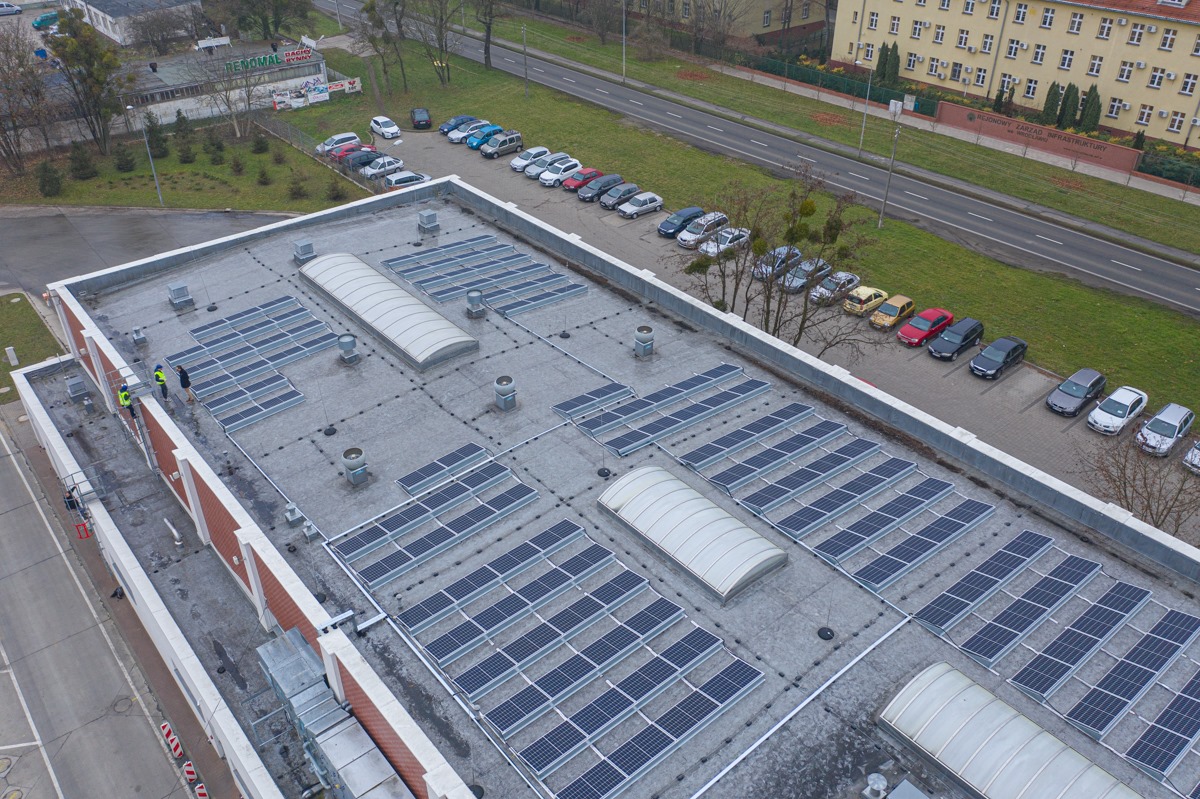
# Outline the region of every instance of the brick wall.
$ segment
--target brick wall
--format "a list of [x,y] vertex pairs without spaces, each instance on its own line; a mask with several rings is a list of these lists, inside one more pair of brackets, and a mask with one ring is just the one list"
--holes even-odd
[[254,548],[256,569],[267,606],[283,631],[298,627],[310,645],[317,649],[317,631],[313,625],[275,575],[263,562],[263,558],[259,553],[258,549]]
[[[240,558],[241,549],[236,534],[238,525],[228,510],[218,499],[201,474],[194,474],[196,491],[200,505],[200,510],[204,517],[213,546],[221,555],[226,565],[238,578],[247,591],[253,591],[244,564]],[[233,561],[234,556],[238,556],[239,560],[236,566]]]
[[350,704],[355,717],[366,730],[408,787],[418,799],[430,799],[425,782],[425,770],[391,725],[338,659],[337,666],[346,698]]
[[174,451],[178,446],[161,424],[157,415],[161,410],[155,406],[154,413],[143,412],[144,423],[156,461],[165,481],[185,508],[190,509],[182,479],[171,479],[171,475],[178,473],[178,464],[174,456]]

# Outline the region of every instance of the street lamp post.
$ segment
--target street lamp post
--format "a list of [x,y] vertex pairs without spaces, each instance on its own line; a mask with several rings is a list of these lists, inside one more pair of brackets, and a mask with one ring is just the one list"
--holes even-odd
[[626,6],[627,0],[621,0],[622,8],[622,84],[626,84]]
[[523,66],[524,64],[524,88],[525,98],[528,99],[528,65],[527,56],[526,33],[526,27],[523,23],[522,28]]
[[[145,121],[143,120],[142,128],[144,141],[146,148],[155,183],[158,198],[161,206],[165,208],[165,204],[161,190],[154,163],[152,153],[149,146],[148,137],[145,126]],[[130,105],[125,107],[127,112],[134,111],[133,106]]]
[[[867,119],[870,91],[873,78],[874,70],[869,71],[867,91],[864,103],[863,118],[860,133],[860,140],[858,148],[858,157],[861,158],[865,135],[865,130]],[[860,59],[854,62],[856,66],[862,66],[865,64]]]
[[899,123],[899,114],[894,114],[895,128],[893,135],[893,142],[891,156],[887,178],[877,226],[877,229],[881,229],[883,225],[884,216],[890,190],[890,185],[893,173],[896,156],[898,140],[901,130],[901,126]]

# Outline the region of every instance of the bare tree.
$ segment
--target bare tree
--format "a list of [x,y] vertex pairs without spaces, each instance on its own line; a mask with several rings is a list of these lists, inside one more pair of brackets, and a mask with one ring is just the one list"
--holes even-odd
[[261,70],[231,71],[223,68],[223,64],[203,55],[196,55],[185,65],[184,71],[188,78],[203,87],[200,97],[202,104],[224,118],[231,126],[235,137],[239,138],[248,131],[247,115],[256,107],[265,104],[271,74]]
[[[367,0],[362,9],[362,13],[351,29],[351,34],[355,41],[378,56],[385,78],[389,76],[391,62],[399,67],[404,93],[409,92],[404,57],[405,28],[407,9],[406,0]],[[388,84],[389,95],[391,91],[389,79]]]
[[[708,0],[712,4],[705,16],[704,31],[707,39],[712,44],[724,49],[733,31],[737,29],[749,11],[751,0]],[[705,0],[698,0],[697,7],[703,7]]]
[[484,64],[487,69],[492,68],[491,49],[494,25],[499,13],[499,0],[473,0],[475,19],[484,27]]
[[414,31],[426,57],[432,65],[442,87],[448,86],[451,82],[451,72],[449,56],[452,43],[452,27],[463,9],[463,0],[414,0],[413,12],[422,18],[423,24],[414,27]]
[[602,45],[606,44],[608,36],[619,24],[622,12],[621,3],[625,0],[587,0],[587,18],[592,29],[597,35]]
[[15,175],[23,174],[25,169],[24,156],[27,136],[38,122],[38,107],[45,98],[45,77],[43,67],[34,55],[26,37],[17,25],[0,26],[0,74],[5,75],[5,80],[0,81],[0,159],[8,171]]
[[1197,478],[1185,471],[1174,458],[1155,458],[1140,451],[1135,435],[1130,433],[1112,442],[1088,441],[1082,452],[1083,476],[1098,497],[1123,507],[1144,522],[1177,537],[1194,517],[1200,514],[1200,491],[1197,487]]
[[150,47],[160,56],[169,54],[171,42],[179,37],[188,35],[192,29],[192,15],[190,9],[161,7],[137,15],[129,22],[129,30],[135,43]]

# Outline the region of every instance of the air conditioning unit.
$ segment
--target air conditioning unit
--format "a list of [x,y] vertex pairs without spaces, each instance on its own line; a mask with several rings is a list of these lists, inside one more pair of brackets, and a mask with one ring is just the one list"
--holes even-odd
[[931,26],[931,22],[929,21],[924,21],[921,23],[924,28],[930,28]]
[[942,68],[948,66],[948,62],[945,60],[941,60],[939,64]]
[[1200,126],[1200,117],[1194,117],[1191,121],[1191,125],[1194,126]]
[[960,82],[964,85],[970,85],[970,81],[971,82],[969,78],[963,78]]
[[1125,18],[1118,18],[1117,21],[1118,26],[1124,26],[1128,24],[1128,20]]
[[1158,112],[1159,117],[1163,118],[1167,118],[1169,113],[1166,109],[1160,109]]
[[1176,73],[1172,72],[1167,72],[1165,76],[1167,80],[1168,80],[1172,81],[1176,79]]
[[964,69],[965,73],[970,74],[973,72],[973,67],[967,65]]
[[936,73],[936,77],[940,80],[944,80],[945,78],[945,73],[941,72],[937,72],[939,73]]
[[1019,46],[1021,50],[1028,50],[1029,46],[1027,42],[1020,42]]
[[1016,85],[1020,83],[1022,79],[1018,77],[1014,77],[1009,80],[1012,85]]
[[1137,61],[1135,64],[1136,69],[1141,70],[1146,68],[1146,62],[1142,61]]
[[978,49],[974,46],[968,46],[967,49],[968,53],[975,53]]
[[917,63],[924,63],[926,57],[919,55],[916,58]]
[[1156,33],[1158,29],[1156,25],[1148,25],[1146,29],[1148,33],[1152,34]]
[[1121,105],[1121,109],[1124,110],[1130,110],[1131,106],[1130,103],[1126,102],[1122,102]]

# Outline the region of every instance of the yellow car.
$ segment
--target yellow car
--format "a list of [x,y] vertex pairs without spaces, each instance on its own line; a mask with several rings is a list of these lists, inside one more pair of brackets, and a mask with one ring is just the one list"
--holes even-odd
[[880,289],[864,286],[859,286],[849,293],[843,303],[843,309],[846,313],[860,317],[869,315],[888,299],[889,295]]
[[889,331],[912,316],[915,310],[914,300],[902,295],[895,295],[881,305],[870,318],[869,323],[874,329]]

